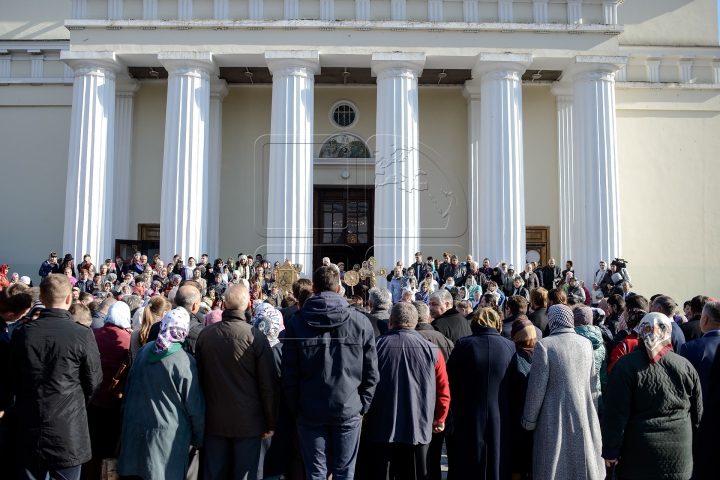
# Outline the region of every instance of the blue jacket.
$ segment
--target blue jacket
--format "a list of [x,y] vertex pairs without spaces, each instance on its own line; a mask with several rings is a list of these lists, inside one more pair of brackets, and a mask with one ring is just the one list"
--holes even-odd
[[671,327],[672,325],[671,334],[671,343],[675,352],[679,353],[683,345],[686,343],[685,336],[679,324],[671,320]]
[[390,282],[389,289],[391,293],[392,297],[392,303],[398,303],[402,297],[402,291],[401,280],[393,277]]
[[380,377],[371,407],[366,416],[365,436],[375,442],[384,443],[429,444],[432,438],[432,425],[434,418],[436,398],[436,384],[435,367],[438,360],[438,347],[427,340],[414,330],[391,329],[377,339],[378,366]]
[[51,265],[48,260],[44,261],[39,270],[38,275],[43,278],[44,278],[51,273],[55,274],[60,273],[60,269],[59,264],[55,263],[56,264]]
[[343,297],[333,292],[324,291],[312,297],[303,305],[299,315],[294,315],[286,328],[282,351],[282,385],[287,405],[301,423],[330,424],[341,422],[368,411],[379,379],[374,331],[370,322],[360,311],[350,307]]
[[680,347],[679,354],[688,360],[694,366],[698,373],[700,380],[703,402],[705,408],[707,406],[706,402],[709,392],[708,388],[709,386],[710,372],[715,356],[717,350],[720,345],[720,330],[707,331],[701,338],[686,343]]

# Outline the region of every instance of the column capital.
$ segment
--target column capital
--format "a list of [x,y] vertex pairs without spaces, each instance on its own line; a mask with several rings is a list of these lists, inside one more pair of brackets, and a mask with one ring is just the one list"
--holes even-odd
[[126,66],[116,56],[114,52],[108,51],[70,51],[64,50],[60,52],[60,59],[75,71],[82,68],[101,69],[105,71],[109,74],[115,75],[127,71]]
[[467,99],[468,103],[472,101],[480,101],[481,97],[481,82],[478,80],[468,80],[464,83],[462,91],[462,95]]
[[159,52],[158,59],[169,74],[184,69],[201,69],[211,76],[217,76],[220,70],[214,60],[212,53],[207,51],[192,51],[188,52]]
[[135,92],[136,92],[140,89],[140,85],[139,81],[126,74],[124,75],[120,75],[116,77],[116,97],[133,97]]
[[502,54],[490,53],[480,53],[477,57],[476,63],[472,70],[472,75],[474,79],[479,79],[492,72],[508,71],[512,71],[522,75],[533,60],[532,54],[524,54],[506,53]]
[[571,79],[576,81],[582,79],[581,76],[589,74],[592,75],[598,75],[609,80],[612,73],[612,75],[628,64],[628,57],[620,56],[576,56],[571,65],[563,72],[563,78]]
[[551,93],[557,97],[572,97],[574,93],[574,88],[572,82],[556,81],[551,84]]
[[378,77],[381,72],[385,72],[394,69],[400,71],[407,70],[411,70],[417,78],[422,74],[426,59],[426,55],[422,53],[394,52],[380,52],[376,53],[372,53],[371,62],[371,68],[372,76]]
[[210,86],[210,98],[218,98],[222,102],[229,92],[228,83],[223,79],[212,79]]
[[265,60],[272,75],[301,74],[300,70],[310,71],[315,75],[320,73],[319,51],[299,50],[284,51],[276,50],[265,51]]

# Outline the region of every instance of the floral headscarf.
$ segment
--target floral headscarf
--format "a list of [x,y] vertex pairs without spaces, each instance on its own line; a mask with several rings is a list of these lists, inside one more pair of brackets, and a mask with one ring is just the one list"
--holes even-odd
[[566,328],[574,328],[574,316],[572,311],[568,306],[560,304],[551,306],[548,310],[549,324],[550,334],[559,329]]
[[642,340],[650,360],[651,365],[656,364],[664,355],[673,350],[671,342],[671,334],[672,330],[670,320],[662,313],[655,312],[645,315],[638,326],[639,334],[639,338]]
[[186,338],[189,330],[190,315],[183,307],[178,307],[166,313],[161,322],[160,330],[155,345],[154,353],[157,355],[166,355],[178,350]]
[[268,338],[271,348],[279,343],[279,334],[284,328],[282,316],[279,311],[269,304],[265,303],[261,303],[255,306],[255,312],[252,319],[252,324]]

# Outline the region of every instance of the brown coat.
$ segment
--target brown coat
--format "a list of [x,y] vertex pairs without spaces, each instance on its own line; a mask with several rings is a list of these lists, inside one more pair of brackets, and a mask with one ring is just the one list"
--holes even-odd
[[275,430],[280,398],[280,388],[273,352],[264,334],[246,322],[244,312],[239,310],[224,310],[221,321],[204,328],[198,337],[195,356],[201,385],[206,398],[206,435],[233,438],[248,438],[257,437],[268,431]]

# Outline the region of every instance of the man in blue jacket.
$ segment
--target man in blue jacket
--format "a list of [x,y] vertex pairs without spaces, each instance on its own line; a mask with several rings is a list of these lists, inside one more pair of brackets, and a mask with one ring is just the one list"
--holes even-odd
[[685,358],[694,366],[698,373],[702,390],[704,407],[709,408],[710,406],[706,401],[708,397],[710,373],[713,362],[720,343],[720,302],[708,302],[703,306],[700,322],[702,337],[686,343],[680,347],[679,354]]
[[333,266],[322,266],[313,273],[313,295],[304,303],[299,315],[293,316],[286,327],[282,351],[282,385],[287,406],[296,417],[302,456],[305,464],[308,480],[327,480],[329,463],[334,480],[353,479],[360,437],[362,417],[369,409],[379,378],[374,332],[371,324],[362,313],[351,307],[339,293],[341,289],[338,270]]

